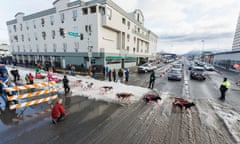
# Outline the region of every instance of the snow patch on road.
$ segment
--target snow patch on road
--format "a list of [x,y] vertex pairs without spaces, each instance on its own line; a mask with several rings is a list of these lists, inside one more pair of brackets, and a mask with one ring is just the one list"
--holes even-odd
[[213,101],[211,101],[211,103],[215,111],[220,118],[221,118],[228,129],[228,130],[232,135],[236,141],[236,142],[240,143],[240,114],[231,109],[230,110],[230,106],[223,105],[215,102]]

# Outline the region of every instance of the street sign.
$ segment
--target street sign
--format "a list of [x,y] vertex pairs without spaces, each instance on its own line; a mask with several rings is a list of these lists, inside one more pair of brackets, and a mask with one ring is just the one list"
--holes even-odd
[[68,32],[68,35],[75,37],[79,37],[79,34],[76,32]]

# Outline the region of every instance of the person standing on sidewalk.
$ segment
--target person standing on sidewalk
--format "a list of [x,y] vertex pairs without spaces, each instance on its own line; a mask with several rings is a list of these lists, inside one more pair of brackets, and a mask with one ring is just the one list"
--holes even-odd
[[116,70],[114,69],[112,73],[113,77],[113,81],[116,82]]
[[63,84],[65,95],[70,92],[69,81],[70,80],[68,80],[66,75],[64,75],[63,82]]
[[119,69],[118,74],[118,81],[122,82],[123,80],[123,73],[122,69]]
[[225,77],[221,84],[220,88],[221,96],[219,99],[223,101],[225,101],[225,96],[226,92],[229,88],[230,87],[230,83],[227,79],[226,77]]
[[125,81],[128,82],[129,76],[129,71],[130,70],[126,69],[125,74]]
[[150,77],[149,85],[148,89],[149,88],[153,89],[154,88],[155,76],[154,70],[152,70]]
[[110,82],[112,81],[112,70],[110,69],[108,73],[108,77]]

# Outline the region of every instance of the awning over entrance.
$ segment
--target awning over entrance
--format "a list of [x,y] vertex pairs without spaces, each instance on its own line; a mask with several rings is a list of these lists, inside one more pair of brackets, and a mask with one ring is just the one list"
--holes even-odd
[[106,56],[106,59],[132,59],[130,58],[134,59],[137,57],[131,56]]

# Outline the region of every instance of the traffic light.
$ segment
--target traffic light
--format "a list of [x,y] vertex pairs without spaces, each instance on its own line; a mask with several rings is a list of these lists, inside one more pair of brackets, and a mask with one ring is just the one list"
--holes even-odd
[[60,28],[59,32],[60,30],[60,36],[65,37],[64,28]]

